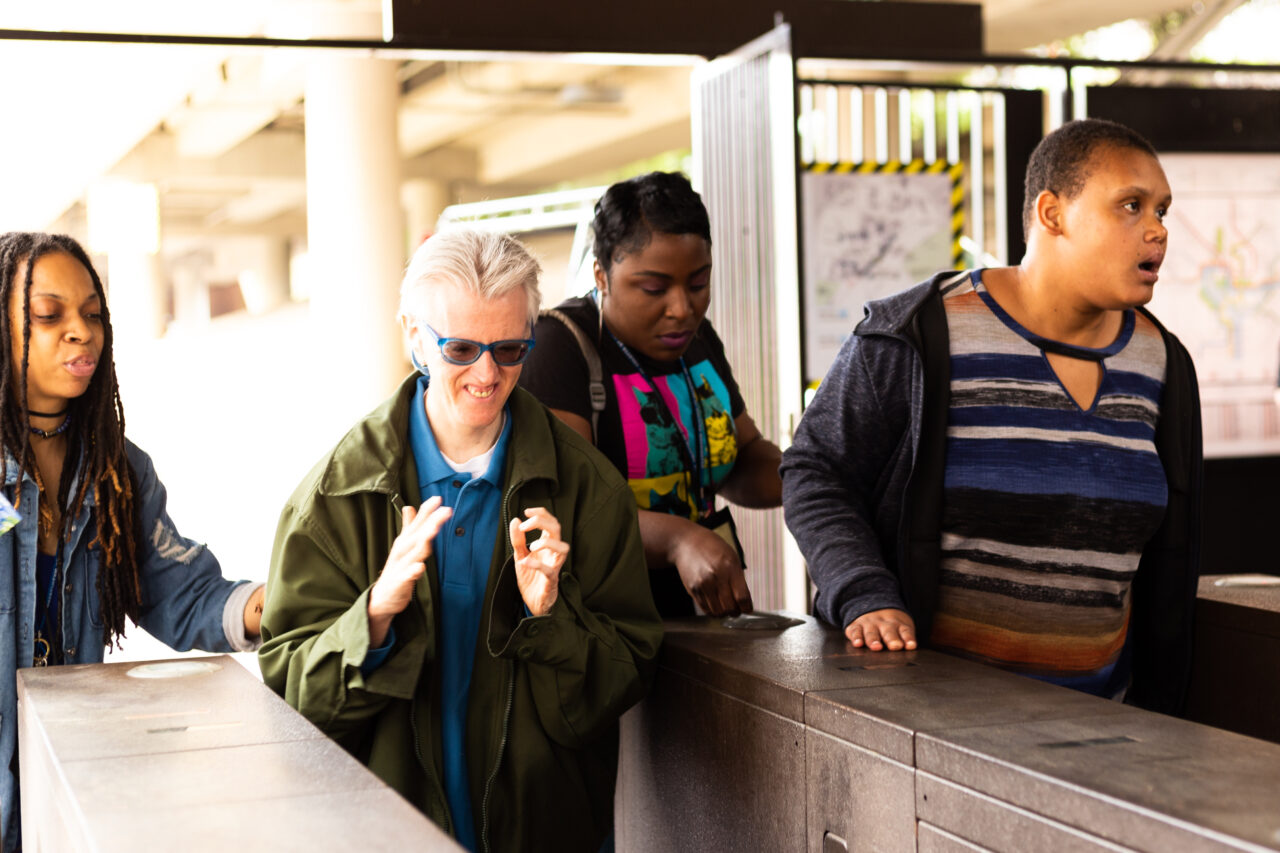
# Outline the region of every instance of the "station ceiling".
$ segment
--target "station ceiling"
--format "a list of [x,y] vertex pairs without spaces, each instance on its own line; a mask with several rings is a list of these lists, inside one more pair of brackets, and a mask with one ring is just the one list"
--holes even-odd
[[[0,79],[10,117],[23,116],[32,133],[5,134],[0,149],[7,190],[0,202],[0,227],[44,228],[75,214],[87,186],[103,174],[156,183],[160,191],[164,226],[169,234],[295,232],[304,225],[305,180],[303,142],[307,51],[209,46],[136,45],[0,41]],[[527,61],[497,56],[475,61],[411,56],[398,59],[401,90],[399,137],[405,175],[440,182],[453,202],[517,195],[604,174],[649,155],[689,146],[689,76],[693,61],[616,65],[606,61]],[[383,30],[380,0],[229,0],[192,9],[164,0],[104,4],[94,0],[49,0],[0,7],[0,28],[231,36],[377,38]],[[1172,0],[988,0],[981,4],[987,52],[1011,53],[1129,18],[1158,16],[1186,5]],[[1238,5],[1240,0],[1200,4],[1206,13]],[[46,155],[56,156],[57,168],[30,169]]]

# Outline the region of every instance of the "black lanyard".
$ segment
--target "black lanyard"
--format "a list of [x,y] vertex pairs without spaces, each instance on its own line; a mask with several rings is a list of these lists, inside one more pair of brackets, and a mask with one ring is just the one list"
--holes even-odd
[[689,468],[697,490],[690,488],[690,496],[696,501],[699,517],[710,508],[710,498],[706,495],[707,488],[703,478],[704,458],[704,439],[701,408],[693,381],[683,357],[679,361],[689,396],[691,409],[691,436],[684,436],[678,419],[656,385],[631,351],[610,330],[606,330],[619,349],[649,386],[660,401],[671,422],[671,426],[681,438],[678,447],[684,462]]

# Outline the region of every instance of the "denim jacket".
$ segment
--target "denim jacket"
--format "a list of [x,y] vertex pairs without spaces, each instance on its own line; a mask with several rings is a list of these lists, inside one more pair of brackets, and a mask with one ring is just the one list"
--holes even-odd
[[[156,475],[150,457],[130,442],[126,451],[138,481],[138,505],[144,538],[140,544],[142,603],[139,624],[150,633],[180,652],[194,648],[221,652],[251,648],[244,643],[242,613],[223,617],[233,590],[246,582],[225,580],[215,556],[203,546],[181,537],[166,511],[166,490]],[[18,780],[10,767],[16,747],[16,669],[32,666],[37,583],[36,578],[38,489],[30,471],[25,471],[21,482],[20,523],[0,538],[0,637],[6,638],[0,644],[0,826],[4,853],[11,853],[19,842]],[[64,546],[61,600],[61,638],[65,664],[101,663],[104,653],[103,628],[96,583],[101,551],[89,546],[96,536],[93,497],[89,494]],[[13,456],[6,452],[4,490],[10,501],[17,505],[17,466]]]

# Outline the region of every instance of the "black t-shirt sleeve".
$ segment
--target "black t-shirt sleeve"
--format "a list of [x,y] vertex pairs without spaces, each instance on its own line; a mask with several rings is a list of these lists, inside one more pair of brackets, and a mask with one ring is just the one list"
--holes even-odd
[[578,342],[562,321],[553,317],[541,316],[535,326],[535,345],[525,363],[518,383],[548,407],[573,413],[589,421],[592,415],[589,386],[589,369]]
[[743,413],[746,407],[730,365],[727,360],[723,343],[709,321],[704,321],[698,333],[699,337],[703,338],[709,357],[724,383],[730,397],[730,414],[735,419]]

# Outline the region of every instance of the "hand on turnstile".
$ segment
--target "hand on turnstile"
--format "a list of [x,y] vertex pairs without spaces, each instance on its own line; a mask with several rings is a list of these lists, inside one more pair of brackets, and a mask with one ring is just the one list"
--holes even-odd
[[855,648],[865,647],[873,651],[890,650],[915,649],[917,645],[913,620],[905,611],[894,609],[882,609],[863,614],[845,627],[845,634]]

